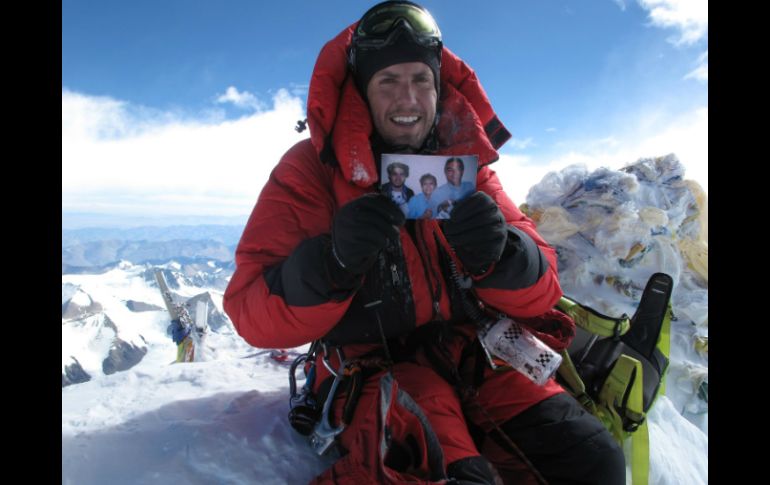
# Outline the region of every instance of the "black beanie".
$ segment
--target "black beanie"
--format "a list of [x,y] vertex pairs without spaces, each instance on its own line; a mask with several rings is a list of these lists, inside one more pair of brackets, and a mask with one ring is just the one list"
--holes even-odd
[[363,98],[367,100],[366,89],[370,80],[376,72],[395,64],[411,62],[422,62],[429,66],[434,76],[436,92],[439,93],[440,77],[440,50],[423,46],[413,41],[410,35],[406,31],[402,31],[395,41],[390,45],[377,49],[356,48],[353,68],[356,84]]

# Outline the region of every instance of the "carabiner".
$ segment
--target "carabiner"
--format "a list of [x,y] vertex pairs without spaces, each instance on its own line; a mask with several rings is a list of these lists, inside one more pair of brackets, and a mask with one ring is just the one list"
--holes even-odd
[[310,444],[313,449],[319,456],[323,455],[331,448],[335,441],[336,436],[340,434],[345,428],[345,423],[343,422],[337,427],[333,427],[330,423],[330,411],[338,388],[341,381],[345,379],[344,371],[345,363],[341,360],[341,366],[338,372],[334,373],[334,379],[329,392],[325,400],[320,420],[316,425],[310,438]]

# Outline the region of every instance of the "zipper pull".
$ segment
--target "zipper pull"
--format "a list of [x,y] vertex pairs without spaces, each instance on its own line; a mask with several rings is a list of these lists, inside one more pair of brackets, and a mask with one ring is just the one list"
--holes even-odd
[[393,286],[399,286],[400,284],[400,278],[398,274],[397,267],[395,263],[391,263],[390,270],[391,268]]

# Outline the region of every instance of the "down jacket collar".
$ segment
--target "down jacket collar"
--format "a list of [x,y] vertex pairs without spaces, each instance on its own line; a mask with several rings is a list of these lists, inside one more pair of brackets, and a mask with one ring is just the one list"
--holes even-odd
[[[308,99],[308,121],[312,142],[322,161],[330,163],[336,161],[347,180],[361,187],[369,187],[379,180],[370,142],[373,127],[367,104],[356,88],[347,66],[347,52],[355,25],[352,24],[324,46],[318,57],[310,83]],[[497,149],[505,143],[511,136],[496,116],[485,93],[472,69],[445,47],[442,52],[441,77],[440,117],[438,127],[438,154],[479,155],[479,167],[498,160]]]

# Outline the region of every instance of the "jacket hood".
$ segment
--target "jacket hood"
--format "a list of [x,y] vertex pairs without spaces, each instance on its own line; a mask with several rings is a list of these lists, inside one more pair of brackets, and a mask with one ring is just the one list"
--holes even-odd
[[[370,141],[373,127],[368,106],[360,94],[347,64],[347,53],[355,26],[355,22],[344,30],[322,48],[315,65],[309,88],[307,114],[312,143],[324,163],[338,164],[346,179],[362,187],[368,187],[379,180]],[[438,146],[437,154],[479,155],[479,167],[498,160],[497,150],[512,136],[496,116],[474,71],[445,46],[442,51],[439,107],[437,113],[439,120],[437,128]]]

